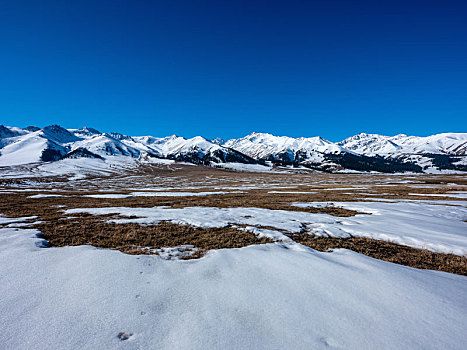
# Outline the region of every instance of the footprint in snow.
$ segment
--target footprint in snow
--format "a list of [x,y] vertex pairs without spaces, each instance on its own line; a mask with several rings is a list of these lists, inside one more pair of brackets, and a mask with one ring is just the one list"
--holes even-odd
[[118,333],[117,337],[122,341],[124,341],[130,339],[133,335],[133,333],[129,333],[121,332],[119,333]]
[[340,345],[335,339],[331,338],[322,337],[320,340],[326,347],[334,348],[337,349],[337,348],[341,348]]

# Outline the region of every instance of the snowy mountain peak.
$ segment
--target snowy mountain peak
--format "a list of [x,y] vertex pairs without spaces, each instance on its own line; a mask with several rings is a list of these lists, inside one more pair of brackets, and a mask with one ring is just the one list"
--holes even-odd
[[5,127],[4,125],[0,125],[0,139],[4,138],[8,138],[17,136],[20,135],[16,132],[15,132],[9,128]]
[[69,131],[58,125],[51,125],[43,128],[43,129],[39,131],[37,131],[42,133],[44,137],[55,142],[60,143],[66,143],[76,141],[79,139],[71,133]]
[[360,133],[344,140],[338,143],[338,145],[354,152],[367,155],[370,154],[385,154],[397,152],[401,147],[392,141],[391,141],[389,137],[376,134],[372,134]]
[[221,146],[222,145],[227,141],[219,137],[217,137],[215,138],[210,140],[210,142],[212,142],[213,143]]
[[253,133],[243,138],[230,140],[225,143],[224,146],[234,149],[251,157],[269,161],[277,161],[285,164],[290,163],[295,163],[306,159],[313,162],[318,162],[324,159],[322,154],[326,153],[337,154],[343,152],[349,152],[341,147],[333,143],[318,136],[309,138],[302,137],[298,138],[294,138],[285,136],[276,136],[266,133]]
[[39,131],[40,129],[39,127],[35,126],[28,126],[24,128],[23,129],[23,130],[31,132]]
[[80,129],[70,129],[70,131],[79,136],[90,136],[97,135],[101,134],[101,132],[93,128],[88,127],[84,127]]
[[117,140],[131,140],[133,139],[129,136],[121,134],[117,132],[112,132],[108,133],[104,133],[104,135],[108,136]]

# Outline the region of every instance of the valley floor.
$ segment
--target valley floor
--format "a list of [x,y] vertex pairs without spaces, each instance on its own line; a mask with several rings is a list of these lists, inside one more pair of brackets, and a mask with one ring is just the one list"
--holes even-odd
[[462,175],[415,175],[323,174],[282,171],[267,173],[244,173],[180,164],[162,164],[105,176],[62,177],[10,177],[0,180],[0,256],[0,347],[7,349],[203,349],[207,348],[284,349],[334,348],[339,349],[463,349],[466,343],[465,326],[467,321],[467,179]]

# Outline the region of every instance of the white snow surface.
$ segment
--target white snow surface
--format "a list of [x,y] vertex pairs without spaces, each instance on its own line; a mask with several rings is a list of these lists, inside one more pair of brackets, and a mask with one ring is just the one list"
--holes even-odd
[[[400,202],[343,202],[329,203],[325,202],[293,203],[298,207],[322,207],[332,205],[364,213],[351,217],[336,217],[326,214],[256,208],[244,208],[188,207],[176,209],[165,207],[141,208],[112,207],[104,208],[82,208],[65,210],[66,214],[89,213],[96,215],[114,214],[137,217],[112,220],[112,222],[122,223],[156,224],[162,221],[168,221],[179,224],[184,224],[207,228],[234,225],[246,225],[250,227],[276,227],[278,236],[283,236],[282,231],[293,233],[305,231],[318,236],[341,237],[361,236],[388,241],[417,248],[426,249],[437,252],[467,255],[467,223],[463,221],[467,219],[467,209],[462,202],[454,202],[460,205],[442,205],[438,202],[408,201]],[[251,229],[252,232],[259,232]]]
[[319,192],[313,191],[268,191],[268,193],[275,194],[316,194]]
[[3,216],[5,215],[0,214],[0,225],[6,225],[10,224],[23,223],[30,220],[37,219],[37,216],[20,217],[16,218],[10,218]]
[[38,195],[33,195],[26,197],[29,198],[34,198],[32,199],[37,198],[35,199],[40,198],[48,198],[59,197],[63,197],[63,195],[51,194],[36,194]]
[[35,229],[1,228],[0,233],[0,345],[5,349],[287,349],[464,349],[467,338],[465,327],[467,320],[467,278],[447,273],[414,269],[377,260],[346,250],[338,250],[332,253],[321,253],[301,246],[289,247],[271,244],[235,249],[213,251],[200,260],[182,261],[168,261],[156,256],[135,256],[89,246],[46,248]]
[[120,198],[143,197],[147,196],[151,197],[177,197],[194,196],[198,196],[219,195],[233,193],[245,193],[242,191],[232,191],[228,192],[224,191],[210,192],[168,192],[160,191],[158,192],[133,192],[129,194],[100,194],[84,195],[84,197],[99,198],[115,198],[120,199]]
[[257,164],[253,164],[233,163],[219,163],[221,164],[216,164],[216,167],[228,169],[241,172],[276,172],[280,171],[278,169],[263,165]]
[[0,166],[18,165],[39,162],[43,151],[47,148],[49,143],[47,139],[42,137],[37,132],[12,138],[11,143],[10,143],[1,149],[0,162]]
[[408,195],[421,196],[443,197],[450,197],[454,198],[467,199],[467,192],[465,191],[457,191],[457,192],[433,194],[419,193],[408,193]]
[[[467,223],[462,220],[467,220],[467,209],[464,202],[444,203],[440,201],[431,202],[415,201],[386,202],[325,202],[293,203],[298,207],[319,207],[334,206],[370,214],[339,219],[338,226],[350,235],[368,237],[392,242],[417,248],[426,249],[436,252],[449,253],[460,255],[467,255]],[[323,224],[324,233],[328,235],[328,226]],[[321,230],[313,231],[317,235],[324,234]],[[329,236],[333,236],[334,232],[330,231]],[[335,227],[336,223],[330,226]]]

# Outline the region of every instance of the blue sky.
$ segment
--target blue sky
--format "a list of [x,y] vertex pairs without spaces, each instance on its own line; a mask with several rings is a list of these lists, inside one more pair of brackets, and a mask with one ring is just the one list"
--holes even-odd
[[390,134],[404,133],[422,136],[442,132],[467,132],[467,1],[396,0],[248,1],[97,1],[37,1],[7,0],[0,3],[0,124],[17,126],[59,124],[69,128],[91,126],[104,131],[117,131],[132,135],[170,135],[234,138],[243,136],[253,131],[293,136],[320,136],[336,141],[360,132]]

